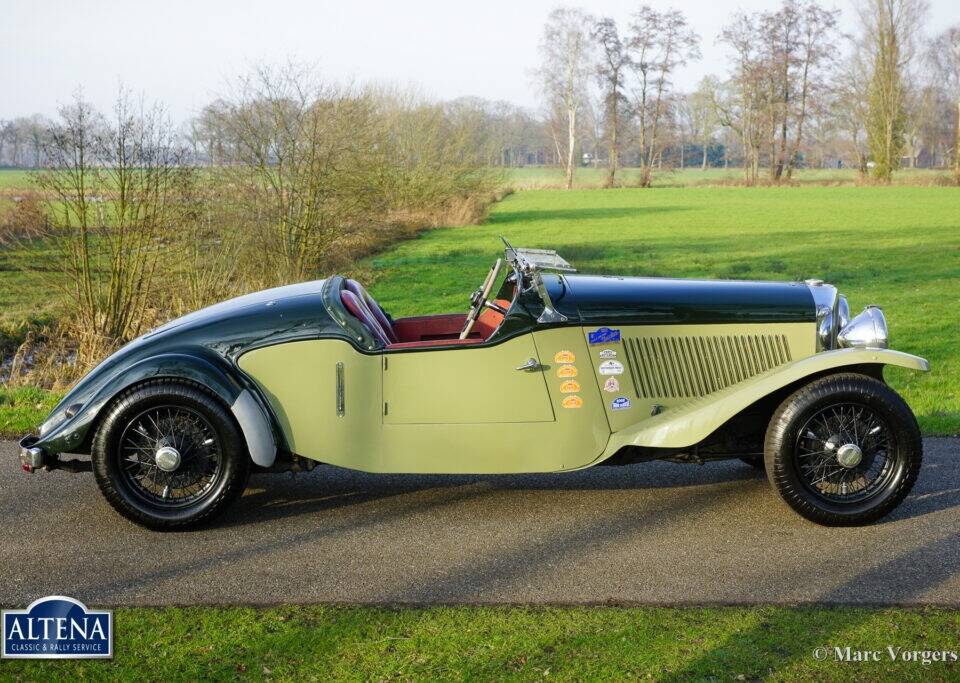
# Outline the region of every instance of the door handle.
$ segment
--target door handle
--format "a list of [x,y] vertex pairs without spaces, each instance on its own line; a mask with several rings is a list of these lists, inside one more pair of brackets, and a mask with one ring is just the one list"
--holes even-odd
[[540,370],[544,367],[534,358],[530,358],[523,364],[515,368],[518,371],[533,371]]

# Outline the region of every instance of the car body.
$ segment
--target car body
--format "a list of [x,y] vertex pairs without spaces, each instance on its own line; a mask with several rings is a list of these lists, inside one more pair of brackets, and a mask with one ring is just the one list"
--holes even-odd
[[[37,435],[23,439],[21,459],[25,470],[67,466],[60,453],[96,453],[97,437],[109,408],[139,385],[163,379],[196,386],[229,411],[253,467],[266,470],[308,469],[318,462],[370,472],[439,473],[567,472],[599,464],[627,464],[656,458],[688,463],[735,456],[758,464],[771,418],[785,399],[813,381],[845,373],[879,382],[886,364],[925,372],[929,365],[921,358],[887,349],[886,321],[874,306],[850,321],[846,300],[824,282],[751,282],[581,275],[554,252],[507,247],[505,254],[509,272],[494,295],[495,272],[473,296],[470,313],[391,319],[361,285],[340,276],[263,291],[218,304],[173,321],[128,344],[84,377],[60,402]],[[828,425],[822,439],[844,440],[839,429]]]

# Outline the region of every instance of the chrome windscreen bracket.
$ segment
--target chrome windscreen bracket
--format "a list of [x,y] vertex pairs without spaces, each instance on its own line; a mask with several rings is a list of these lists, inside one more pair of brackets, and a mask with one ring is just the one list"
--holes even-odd
[[532,276],[534,284],[545,308],[537,320],[539,323],[558,323],[567,321],[567,317],[563,315],[556,310],[542,277],[539,271],[534,270]]
[[536,290],[544,306],[544,310],[538,318],[538,323],[556,323],[565,322],[569,319],[557,311],[542,278],[541,271],[546,270],[558,272],[577,272],[574,267],[553,250],[518,248],[513,247],[505,238],[501,236],[505,246],[505,258],[511,263],[521,279],[526,278]]

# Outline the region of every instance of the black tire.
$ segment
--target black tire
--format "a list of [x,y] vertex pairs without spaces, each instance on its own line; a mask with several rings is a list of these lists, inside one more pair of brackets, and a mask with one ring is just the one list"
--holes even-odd
[[[109,406],[94,438],[92,450],[93,471],[99,488],[108,501],[120,514],[138,524],[153,530],[183,530],[203,525],[218,515],[244,491],[250,469],[250,461],[241,432],[227,409],[219,401],[197,386],[169,379],[159,379],[142,384],[123,393]],[[161,463],[174,470],[163,470],[158,464],[157,449],[167,446],[176,454]]]
[[[799,514],[816,523],[828,526],[851,526],[869,524],[885,516],[907,496],[917,479],[922,459],[922,441],[915,417],[903,399],[887,385],[875,379],[860,374],[837,374],[811,382],[785,399],[771,418],[765,437],[765,461],[768,477],[784,501]],[[840,447],[852,454],[845,467],[841,462]]]

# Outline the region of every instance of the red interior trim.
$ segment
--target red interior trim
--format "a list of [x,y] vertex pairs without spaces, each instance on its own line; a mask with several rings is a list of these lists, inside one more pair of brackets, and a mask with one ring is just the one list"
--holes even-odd
[[[498,312],[491,309],[485,309],[479,317],[468,339],[460,340],[459,335],[466,321],[466,314],[443,314],[431,316],[418,316],[395,320],[393,326],[399,342],[387,345],[389,349],[395,349],[452,345],[458,346],[480,343],[492,335],[502,321],[504,316]],[[495,302],[507,309],[510,305],[510,301],[498,300]]]
[[386,347],[391,350],[398,349],[449,346],[476,345],[484,340],[480,338],[471,336],[471,337],[463,340],[457,339],[437,339],[424,341],[392,343]]

